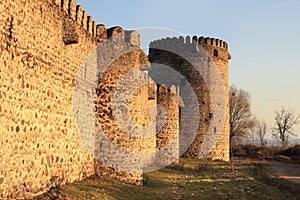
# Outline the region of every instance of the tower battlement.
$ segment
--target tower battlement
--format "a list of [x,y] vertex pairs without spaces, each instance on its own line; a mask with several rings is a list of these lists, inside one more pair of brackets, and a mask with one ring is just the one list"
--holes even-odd
[[153,41],[150,44],[150,48],[160,47],[165,46],[171,44],[192,44],[196,43],[201,45],[204,46],[212,46],[228,50],[228,44],[224,41],[219,39],[207,37],[200,36],[202,37],[192,36],[194,37],[186,36],[187,37],[180,36],[179,38],[175,37],[171,38],[169,37]]

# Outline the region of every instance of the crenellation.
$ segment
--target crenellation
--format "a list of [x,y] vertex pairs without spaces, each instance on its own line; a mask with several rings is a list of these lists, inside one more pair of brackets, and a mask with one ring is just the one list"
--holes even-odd
[[97,24],[94,20],[92,23],[92,35],[95,39],[97,35]]
[[168,97],[168,87],[165,85],[163,84],[159,86],[158,89],[158,97],[159,95],[162,99],[163,98],[167,99]]
[[173,95],[179,95],[177,93],[177,89],[175,85],[172,85],[170,88],[170,94]]
[[203,46],[215,46],[215,47],[223,49],[228,50],[228,46],[226,42],[222,40],[214,38],[206,37],[200,36],[202,37],[193,36],[192,38],[189,36],[184,37],[182,36],[170,38],[169,37],[156,40],[151,42],[151,46],[161,47],[165,46],[169,46],[171,44],[199,44]]
[[86,11],[83,11],[82,18],[82,27],[87,31],[88,31],[87,27],[88,21],[88,17]]
[[92,33],[93,29],[93,23],[92,16],[88,16],[87,19],[87,32],[91,34],[92,35],[93,35],[93,31]]
[[172,39],[169,37],[167,37],[165,42],[167,42],[164,44],[168,45],[172,43]]
[[181,36],[179,38],[179,43],[182,44],[184,43],[184,38],[185,37]]
[[58,6],[61,6],[61,0],[54,0],[54,4]]
[[61,8],[64,13],[69,14],[69,0],[61,0]]
[[197,36],[193,36],[192,39],[192,43],[197,43],[198,41],[198,40]]
[[150,49],[157,48],[157,44],[156,41],[151,41],[149,45],[149,47]]
[[124,32],[123,28],[122,28],[119,26],[114,26],[116,27],[112,27],[108,29],[107,30],[107,37],[109,38],[116,35],[120,34],[124,34]]
[[219,39],[216,39],[215,41],[216,43],[217,48],[219,45]]
[[125,31],[125,41],[137,47],[140,47],[140,36],[138,32],[134,30],[130,30],[132,31]]
[[172,40],[172,42],[170,43],[174,44],[178,44],[179,43],[179,39],[177,37],[173,37]]
[[219,39],[219,47],[223,48],[223,41]]
[[208,37],[204,39],[204,43],[205,45],[209,45],[210,43],[210,38]]
[[101,42],[107,39],[107,33],[106,26],[102,24],[98,24],[100,25],[97,25],[96,30],[96,36],[97,42]]
[[83,18],[83,10],[81,5],[77,5],[76,8],[76,20],[79,25],[82,26],[83,22],[82,24]]
[[191,37],[190,36],[186,36],[186,40],[185,44],[190,44],[191,42]]
[[[87,12],[83,10],[82,6],[76,4],[76,0],[55,0],[55,4],[57,4],[61,6],[61,10],[66,14],[74,21],[75,21],[85,30],[94,38],[97,40],[98,39],[97,36],[97,25],[95,21],[93,21],[92,16],[88,16]],[[103,35],[102,33],[102,36],[104,39]]]
[[201,36],[200,38],[199,36],[198,43],[198,44],[203,45],[205,44],[205,40],[203,36]]
[[76,7],[77,3],[76,5],[76,0],[69,0],[69,15],[72,20],[76,21]]

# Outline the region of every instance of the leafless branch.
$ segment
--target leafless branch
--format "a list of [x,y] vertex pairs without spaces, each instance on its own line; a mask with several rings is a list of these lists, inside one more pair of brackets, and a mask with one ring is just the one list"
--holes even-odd
[[248,134],[254,126],[255,125],[255,121],[253,120],[252,115],[250,108],[250,94],[247,92],[241,89],[237,89],[237,87],[232,85],[230,88],[230,95],[229,93],[230,101],[230,139],[231,141],[233,137],[238,136],[244,136]]
[[293,128],[296,125],[300,122],[300,116],[297,116],[293,110],[289,108],[285,109],[287,108],[282,107],[281,110],[277,111],[275,111],[275,118],[274,116],[275,121],[275,125],[272,131],[272,134],[274,138],[280,142],[283,147],[287,146],[289,143],[289,141],[290,137],[295,136],[295,134]]

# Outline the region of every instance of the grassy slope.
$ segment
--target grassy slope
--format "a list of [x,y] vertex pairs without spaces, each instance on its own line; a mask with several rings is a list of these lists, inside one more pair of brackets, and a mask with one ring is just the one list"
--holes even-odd
[[[276,180],[264,178],[264,170],[260,167],[245,163],[234,163],[234,172],[230,163],[221,162],[201,161],[194,159],[180,159],[180,163],[157,171],[145,174],[145,185],[142,187],[131,185],[107,178],[91,178],[84,181],[61,187],[60,189],[54,189],[36,199],[56,199],[61,196],[61,199],[300,199],[300,190],[299,185],[287,183],[282,180]],[[277,187],[282,185],[286,187]],[[257,179],[259,174],[259,180]]]

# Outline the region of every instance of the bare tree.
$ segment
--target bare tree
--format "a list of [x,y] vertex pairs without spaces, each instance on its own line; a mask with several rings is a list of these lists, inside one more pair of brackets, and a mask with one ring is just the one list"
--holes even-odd
[[293,128],[293,127],[299,123],[300,116],[296,116],[294,110],[287,108],[282,107],[281,110],[277,111],[275,111],[275,125],[272,131],[272,134],[275,139],[280,142],[283,147],[285,147],[289,144],[289,140],[291,136],[295,136],[295,134]]
[[250,108],[250,94],[247,92],[241,89],[237,89],[237,87],[233,85],[230,88],[229,100],[230,102],[230,142],[232,145],[232,140],[233,138],[242,137],[248,135],[251,131],[255,124],[255,120],[253,119],[252,114]]
[[265,144],[265,137],[267,130],[267,125],[265,121],[262,121],[256,120],[254,131],[255,136],[259,139],[261,147],[262,146],[266,145]]

